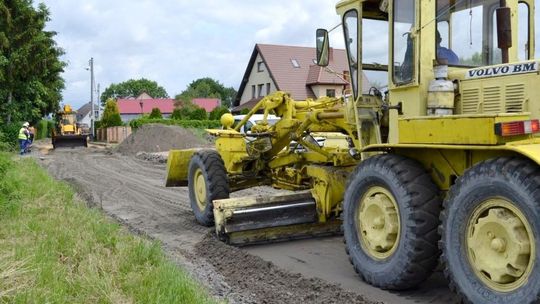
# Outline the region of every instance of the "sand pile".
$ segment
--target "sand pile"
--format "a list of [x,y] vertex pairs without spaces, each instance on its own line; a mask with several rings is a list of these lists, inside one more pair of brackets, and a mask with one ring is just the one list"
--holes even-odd
[[193,134],[191,131],[177,126],[169,126],[158,124],[147,124],[140,127],[120,144],[115,150],[123,154],[136,154],[139,152],[160,152],[167,151],[171,149],[182,149],[198,147],[210,147],[209,143]]

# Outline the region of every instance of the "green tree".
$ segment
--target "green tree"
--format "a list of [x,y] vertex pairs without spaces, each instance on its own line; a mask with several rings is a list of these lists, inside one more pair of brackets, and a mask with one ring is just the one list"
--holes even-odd
[[187,88],[181,93],[175,97],[176,100],[185,102],[189,102],[195,98],[217,98],[221,100],[221,105],[229,108],[231,105],[233,100],[237,93],[235,89],[231,87],[226,87],[218,81],[208,77],[198,79],[189,84]]
[[154,98],[169,98],[169,96],[165,89],[156,82],[144,78],[136,80],[132,79],[118,84],[112,84],[104,90],[100,97],[103,105],[110,98],[117,98],[136,97],[143,93],[147,93]]
[[149,116],[150,119],[162,119],[163,117],[161,112],[159,108],[153,108]]
[[220,120],[221,116],[226,113],[230,113],[230,112],[227,107],[221,106],[216,108],[210,112],[209,117],[210,120]]
[[50,20],[50,15],[46,6],[42,2],[35,9],[31,0],[9,0],[0,2],[0,122],[9,123],[13,121],[27,121],[36,122],[44,115],[55,112],[58,108],[64,86],[64,81],[61,76],[66,64],[59,59],[65,53],[59,48],[54,40],[55,32],[45,30],[46,23]]
[[123,124],[116,101],[111,98],[107,100],[105,107],[100,124],[103,128],[118,126],[122,126]]

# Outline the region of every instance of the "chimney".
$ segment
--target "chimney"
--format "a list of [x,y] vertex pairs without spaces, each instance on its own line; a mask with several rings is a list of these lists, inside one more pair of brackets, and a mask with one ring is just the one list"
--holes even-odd
[[329,63],[332,62],[333,62],[333,58],[334,50],[331,46],[329,49]]

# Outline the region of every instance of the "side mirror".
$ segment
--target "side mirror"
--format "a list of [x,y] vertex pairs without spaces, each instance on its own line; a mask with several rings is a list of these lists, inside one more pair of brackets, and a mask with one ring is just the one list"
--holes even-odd
[[329,62],[329,38],[328,31],[325,29],[317,29],[316,34],[316,39],[317,59],[317,63],[318,65],[323,67],[328,66]]

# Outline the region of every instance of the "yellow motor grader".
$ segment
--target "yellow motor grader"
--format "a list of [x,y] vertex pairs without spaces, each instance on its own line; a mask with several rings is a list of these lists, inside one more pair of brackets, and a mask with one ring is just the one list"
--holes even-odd
[[[232,244],[244,244],[336,233],[342,227],[347,251],[354,268],[363,280],[381,288],[395,290],[413,288],[430,276],[440,260],[451,288],[465,303],[537,303],[540,298],[540,139],[540,67],[534,56],[534,0],[487,1],[467,0],[341,0],[336,7],[341,18],[349,64],[351,93],[341,98],[295,101],[286,93],[278,92],[262,99],[239,124],[235,125],[229,115],[222,116],[223,130],[208,130],[217,137],[215,149],[169,151],[167,186],[188,186],[192,209],[202,225],[215,225],[218,237]],[[386,96],[362,94],[363,70],[387,71],[389,84]],[[231,192],[260,185],[295,191],[280,196],[229,198]],[[366,64],[362,59],[365,54],[381,53],[380,43],[362,38],[373,33],[369,26],[385,29],[369,37],[388,41],[388,64]],[[274,125],[261,122],[252,127],[249,140],[237,130],[258,110],[281,117]],[[317,61],[320,66],[328,66],[330,50],[327,30],[319,29],[316,36]],[[346,136],[347,144],[337,142],[320,144],[314,135],[338,132]]]
[[54,149],[68,147],[72,148],[75,147],[88,147],[88,134],[84,134],[81,129],[78,125],[76,116],[77,112],[72,109],[70,105],[64,105],[62,111],[57,112],[56,119],[57,120],[56,127],[52,132],[52,144]]

